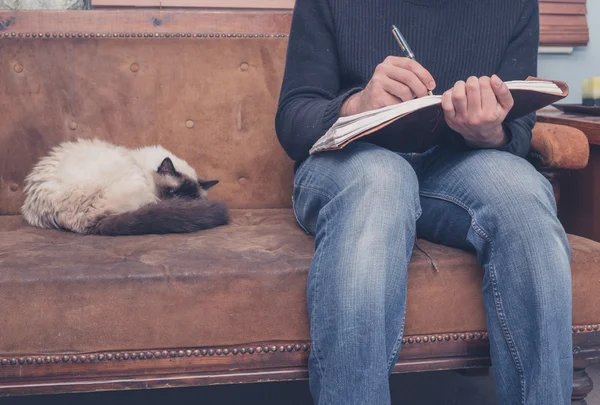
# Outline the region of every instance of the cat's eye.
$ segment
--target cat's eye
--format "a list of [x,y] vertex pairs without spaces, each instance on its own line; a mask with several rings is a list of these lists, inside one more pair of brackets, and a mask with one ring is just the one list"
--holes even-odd
[[168,189],[168,193],[171,195],[174,195],[176,192],[176,190],[174,189]]

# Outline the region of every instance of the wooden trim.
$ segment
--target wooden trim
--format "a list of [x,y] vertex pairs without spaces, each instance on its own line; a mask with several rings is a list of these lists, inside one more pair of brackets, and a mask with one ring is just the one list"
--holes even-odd
[[[275,9],[263,10],[219,9],[178,9],[160,10],[155,8],[139,9],[110,9],[86,11],[0,11],[0,34],[24,33],[28,32],[45,33],[72,32],[91,33],[128,32],[160,34],[165,33],[192,32],[235,33],[271,33],[288,34],[293,10],[279,10]],[[589,33],[585,15],[546,15],[542,15],[540,46],[583,46],[589,42]],[[262,5],[275,4],[280,0],[266,0]],[[194,1],[192,0],[172,0],[176,1]]]
[[173,8],[177,7],[210,9],[210,8],[233,9],[282,9],[293,10],[295,1],[293,0],[197,0],[97,0],[92,2],[94,7],[152,7]]
[[[130,389],[179,387],[224,384],[298,380],[308,378],[307,365],[310,348],[308,342],[265,342],[236,347],[170,349],[151,349],[138,351],[84,353],[56,353],[45,355],[25,355],[10,357],[0,357],[0,396],[101,391]],[[490,367],[488,336],[485,332],[466,332],[405,337],[398,361],[393,372],[398,373]],[[574,361],[578,369],[600,362],[600,336],[597,325],[573,326]]]
[[293,12],[277,10],[262,11],[258,10],[161,10],[148,9],[132,10],[121,10],[109,9],[92,11],[0,11],[0,27],[5,26],[0,31],[0,36],[18,36],[18,34],[35,33],[47,34],[60,33],[102,34],[127,33],[169,34],[186,33],[237,33],[288,34]]

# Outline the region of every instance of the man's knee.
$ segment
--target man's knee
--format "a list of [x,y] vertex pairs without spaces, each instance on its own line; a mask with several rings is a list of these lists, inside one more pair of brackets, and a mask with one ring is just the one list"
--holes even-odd
[[486,152],[482,151],[479,158],[485,161],[475,167],[476,175],[487,180],[479,185],[477,205],[481,205],[475,210],[475,221],[491,233],[499,232],[512,234],[531,231],[539,231],[545,228],[550,232],[558,223],[555,198],[551,184],[532,165],[522,158],[510,154],[493,151]]
[[331,219],[336,214],[353,218],[356,225],[359,221],[364,226],[376,219],[387,219],[390,224],[405,220],[414,221],[420,212],[417,177],[411,165],[403,158],[392,152],[370,144],[354,143],[339,151],[329,152],[309,158],[298,170],[295,181],[294,202],[297,217],[304,226],[309,229],[315,229],[319,214],[324,210],[328,211],[324,217]]

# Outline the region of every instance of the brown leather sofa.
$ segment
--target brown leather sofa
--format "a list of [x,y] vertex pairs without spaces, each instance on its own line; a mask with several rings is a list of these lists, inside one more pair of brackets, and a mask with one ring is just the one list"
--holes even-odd
[[[289,380],[307,377],[306,363],[310,347],[305,300],[305,284],[314,241],[300,230],[291,211],[292,164],[279,145],[274,132],[274,115],[283,71],[290,12],[130,11],[0,12],[0,395],[14,395]],[[59,231],[35,229],[24,224],[19,215],[24,177],[38,158],[61,140],[94,136],[132,147],[159,143],[191,162],[202,176],[221,179],[211,197],[223,199],[234,209],[232,225],[188,235],[121,237],[80,236]],[[482,271],[472,254],[422,241],[420,246],[436,261],[440,272],[434,271],[428,256],[416,249],[410,267],[405,343],[394,372],[487,368],[490,364],[481,293]],[[575,403],[582,404],[592,385],[584,367],[600,360],[600,243],[571,235],[574,308]],[[562,172],[586,166],[589,147],[584,134],[572,128],[537,124],[531,160],[555,182]]]

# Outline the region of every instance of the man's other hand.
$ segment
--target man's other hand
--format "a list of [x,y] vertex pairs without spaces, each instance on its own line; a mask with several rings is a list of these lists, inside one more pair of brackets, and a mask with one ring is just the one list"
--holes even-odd
[[428,91],[435,89],[435,82],[431,74],[419,63],[408,58],[402,57],[389,56],[380,64],[376,68],[373,75],[365,89],[349,97],[342,106],[340,112],[342,116],[352,115],[396,104],[427,95]]
[[514,104],[513,98],[506,84],[497,76],[493,74],[492,78],[486,77],[477,78],[471,76],[466,83],[462,81],[457,82],[454,87],[443,94],[442,103],[446,121],[451,128],[463,136],[467,143],[472,146],[482,148],[495,148],[505,145],[508,141],[508,137],[502,125],[508,113]]

